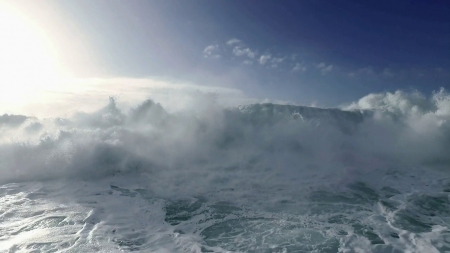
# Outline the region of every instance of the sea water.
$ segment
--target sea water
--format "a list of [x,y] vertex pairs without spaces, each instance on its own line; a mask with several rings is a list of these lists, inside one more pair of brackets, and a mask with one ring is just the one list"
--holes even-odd
[[290,105],[260,104],[224,108],[214,103],[170,113],[161,105],[149,100],[129,111],[122,111],[113,98],[105,108],[93,113],[81,113],[65,118],[37,118],[19,115],[0,115],[0,252],[320,252],[450,252],[450,104],[448,95],[441,93],[424,103],[418,103],[409,97],[391,102],[370,97],[346,108],[324,109]]

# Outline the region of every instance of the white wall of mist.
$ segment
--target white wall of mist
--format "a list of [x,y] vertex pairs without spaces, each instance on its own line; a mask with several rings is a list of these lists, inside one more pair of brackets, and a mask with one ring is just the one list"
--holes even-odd
[[[139,173],[148,178],[153,191],[163,195],[182,196],[185,192],[202,194],[233,189],[235,197],[252,195],[254,191],[274,191],[281,188],[298,195],[300,188],[328,185],[338,186],[366,176],[375,177],[393,168],[406,172],[416,167],[425,167],[448,170],[449,161],[450,134],[449,95],[443,89],[429,97],[416,93],[401,92],[369,95],[341,110],[274,104],[256,104],[238,107],[227,107],[217,102],[217,96],[210,93],[190,92],[183,93],[184,99],[175,99],[173,111],[149,99],[135,106],[127,105],[132,109],[122,109],[121,100],[110,99],[109,104],[97,110],[74,113],[67,117],[52,117],[40,118],[17,115],[4,115],[0,117],[0,181],[5,182],[58,178],[77,178],[90,179],[120,174]],[[100,99],[103,94],[99,88],[93,97],[99,105],[107,101]],[[160,99],[164,99],[169,95],[163,85]],[[371,182],[384,182],[372,178]]]
[[[90,79],[67,79],[58,81],[59,85],[55,85],[50,89],[34,89],[30,88],[27,92],[18,96],[14,103],[9,100],[4,100],[0,101],[0,109],[1,113],[15,114],[34,116],[41,118],[54,117],[69,117],[77,112],[93,112],[102,108],[109,97],[113,97],[120,102],[122,110],[126,110],[135,107],[144,100],[149,99],[162,104],[167,111],[175,111],[196,103],[196,93],[209,93],[217,95],[217,102],[224,106],[234,106],[242,104],[256,103],[263,100],[248,97],[241,90],[229,87],[205,85],[199,85],[177,80],[170,80],[158,78],[92,78]],[[8,89],[3,90],[6,97]]]

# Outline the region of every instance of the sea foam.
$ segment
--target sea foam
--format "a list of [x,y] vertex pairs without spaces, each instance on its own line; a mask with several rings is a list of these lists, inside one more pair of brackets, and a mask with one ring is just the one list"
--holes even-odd
[[[229,107],[222,107],[209,95],[190,106],[170,112],[161,104],[148,100],[129,110],[123,111],[113,97],[103,109],[89,113],[80,113],[64,118],[38,118],[21,115],[0,115],[0,180],[3,184],[2,205],[7,208],[0,220],[6,228],[3,240],[4,249],[33,247],[26,241],[17,241],[18,234],[37,240],[31,232],[42,228],[51,235],[59,224],[67,229],[68,237],[61,237],[59,242],[49,242],[48,249],[80,250],[83,242],[102,245],[101,249],[145,250],[167,252],[220,252],[224,251],[273,252],[335,252],[338,248],[349,251],[361,248],[377,252],[392,252],[403,251],[418,252],[448,249],[448,209],[450,130],[450,96],[443,90],[428,98],[418,93],[399,92],[369,95],[345,107],[332,109],[266,103]],[[129,214],[145,221],[146,227],[128,219]],[[39,199],[38,213],[32,213],[33,199]],[[79,234],[76,240],[69,235],[73,229]],[[65,205],[59,215],[55,203]],[[28,216],[29,222],[13,223]],[[120,208],[124,200],[129,209]],[[96,251],[95,247],[88,246],[87,251]],[[8,204],[10,200],[20,205]]]

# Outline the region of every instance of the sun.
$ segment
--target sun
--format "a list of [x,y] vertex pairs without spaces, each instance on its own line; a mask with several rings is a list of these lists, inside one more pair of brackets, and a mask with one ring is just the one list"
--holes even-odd
[[30,20],[12,7],[0,2],[0,98],[3,102],[18,103],[38,93],[38,91],[48,89],[55,85],[58,79],[61,75],[58,65],[56,54],[49,40],[45,37],[45,33]]

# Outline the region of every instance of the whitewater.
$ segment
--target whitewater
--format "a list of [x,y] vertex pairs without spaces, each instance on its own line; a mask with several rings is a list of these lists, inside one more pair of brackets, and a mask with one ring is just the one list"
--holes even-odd
[[130,109],[122,109],[119,101],[111,97],[101,109],[91,112],[79,112],[67,117],[37,117],[15,114],[0,115],[0,252],[296,252],[450,252],[450,95],[443,89],[428,96],[415,92],[402,92],[371,94],[340,108],[321,108],[269,103],[258,103],[239,106],[223,106],[207,96],[194,105],[170,111],[161,103],[146,99]]

